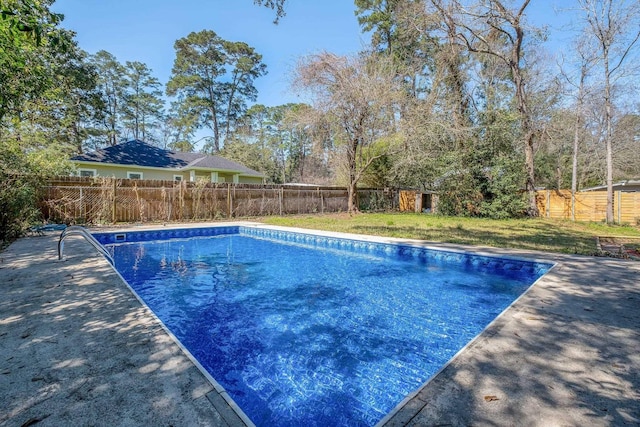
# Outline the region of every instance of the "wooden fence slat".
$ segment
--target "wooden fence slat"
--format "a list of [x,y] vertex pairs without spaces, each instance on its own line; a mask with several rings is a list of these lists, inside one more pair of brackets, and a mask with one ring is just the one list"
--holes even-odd
[[[223,218],[347,211],[347,190],[339,187],[279,185],[154,181],[103,178],[99,179],[83,177],[60,177],[51,181],[41,203],[43,215],[47,221],[96,223],[119,222],[176,221],[209,220]],[[359,198],[369,206],[397,207],[398,203],[398,190],[382,189],[359,189]]]
[[[347,192],[345,188],[316,186],[308,187],[285,185],[272,185],[217,183],[198,184],[186,182],[107,179],[98,180],[84,177],[61,177],[53,180],[45,190],[41,205],[44,218],[51,221],[98,223],[113,222],[177,221],[210,220],[222,218],[333,212],[341,212],[347,210]],[[358,197],[361,209],[398,209],[413,210],[409,192],[392,189],[359,189]],[[571,193],[567,190],[543,190],[536,193],[536,203],[541,216],[559,219],[572,219]],[[606,191],[576,192],[573,212],[576,221],[604,221],[606,214]],[[614,216],[618,223],[640,224],[640,192],[616,192],[614,196]]]
[[[575,192],[574,213],[576,221],[604,221],[606,217],[607,191],[587,191],[585,192]],[[571,219],[571,192],[567,190],[542,190],[536,192],[536,198],[537,206],[541,216],[558,219]],[[640,221],[640,192],[614,192],[614,215],[617,222],[637,225]]]
[[640,225],[640,192],[619,192],[619,209],[620,215],[619,219],[620,223],[628,223],[634,225]]

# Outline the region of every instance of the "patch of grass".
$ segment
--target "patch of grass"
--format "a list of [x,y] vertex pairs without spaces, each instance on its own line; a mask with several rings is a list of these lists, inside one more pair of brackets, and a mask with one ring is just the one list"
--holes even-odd
[[600,223],[582,223],[544,219],[517,219],[499,220],[451,217],[410,213],[365,213],[356,215],[336,214],[309,216],[267,217],[260,220],[266,224],[352,233],[416,239],[437,242],[535,250],[553,252],[592,255],[596,253],[595,237],[613,235],[619,236],[640,237],[640,228],[631,226],[610,226]]

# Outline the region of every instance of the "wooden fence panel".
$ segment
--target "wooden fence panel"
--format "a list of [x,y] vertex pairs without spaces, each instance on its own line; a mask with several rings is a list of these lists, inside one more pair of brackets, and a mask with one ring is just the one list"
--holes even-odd
[[416,192],[414,191],[400,191],[399,198],[399,203],[400,211],[405,212],[415,212]]
[[549,195],[548,200],[549,205],[547,208],[549,216],[553,218],[571,219],[571,192],[566,190],[560,190],[558,191],[551,191]]
[[[575,197],[574,213],[576,221],[604,221],[606,217],[607,191],[588,191],[586,192],[576,192]],[[537,206],[542,217],[561,219],[571,219],[571,192],[567,190],[543,190],[537,192],[536,197]],[[614,217],[617,222],[635,224],[640,220],[640,192],[614,192]]]
[[45,189],[45,196],[42,205],[42,210],[45,218],[58,220],[66,222],[71,221],[98,223],[111,221],[111,198],[108,194],[106,197],[104,189],[95,187],[79,187],[64,186],[60,187],[49,187]]
[[640,225],[640,192],[617,192],[614,199],[618,204],[617,212],[618,222],[623,223],[628,223],[632,225]]
[[575,199],[575,219],[578,221],[602,221],[606,219],[606,207],[607,203],[606,198],[606,192],[596,191],[592,191],[588,192],[577,192]]
[[[63,177],[54,179],[46,189],[41,203],[43,215],[48,221],[95,223],[169,221],[206,221],[224,218],[333,212],[347,211],[347,192],[345,188],[326,187],[217,183],[131,180],[124,179],[73,177]],[[396,207],[398,194],[396,189],[363,189],[358,191],[362,210]]]

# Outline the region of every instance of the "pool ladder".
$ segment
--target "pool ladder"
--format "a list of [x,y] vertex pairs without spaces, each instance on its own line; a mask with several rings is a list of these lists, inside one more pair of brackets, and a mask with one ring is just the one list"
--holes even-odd
[[63,260],[64,239],[70,235],[80,235],[84,237],[102,256],[104,256],[111,265],[114,266],[114,261],[110,253],[83,227],[79,226],[70,226],[61,232],[58,244],[58,259]]

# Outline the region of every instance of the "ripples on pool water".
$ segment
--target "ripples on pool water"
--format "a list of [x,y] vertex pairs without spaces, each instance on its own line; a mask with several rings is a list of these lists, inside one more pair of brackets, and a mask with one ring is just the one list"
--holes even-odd
[[481,273],[455,263],[402,260],[396,257],[367,255],[332,249],[318,249],[294,244],[236,235],[111,245],[117,269],[131,286],[190,352],[227,391],[254,423],[261,426],[372,426],[428,379],[537,279],[538,274],[503,273],[495,274]]

